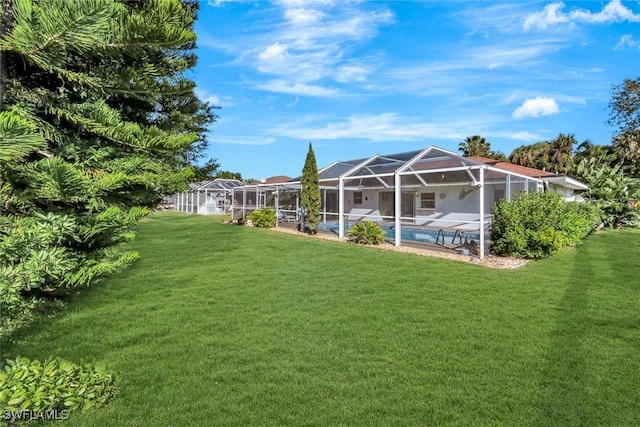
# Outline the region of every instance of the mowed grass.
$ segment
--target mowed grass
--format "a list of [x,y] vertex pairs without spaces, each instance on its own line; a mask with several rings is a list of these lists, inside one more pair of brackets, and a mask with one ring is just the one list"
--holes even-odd
[[40,324],[8,349],[11,354],[39,358],[58,356],[76,361],[89,360],[108,365],[116,373],[119,391],[116,399],[101,409],[73,416],[68,425],[139,426],[387,425],[391,426],[426,425],[640,425],[640,231],[606,231],[590,237],[584,245],[516,270],[494,270],[474,265],[219,223],[221,218],[168,214],[157,215],[143,222],[133,246],[143,258],[131,268],[76,296],[65,312]]

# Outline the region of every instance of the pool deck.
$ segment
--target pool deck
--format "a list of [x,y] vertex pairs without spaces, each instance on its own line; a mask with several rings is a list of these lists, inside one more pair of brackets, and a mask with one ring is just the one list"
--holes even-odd
[[[473,255],[462,255],[456,250],[438,245],[423,243],[411,243],[403,240],[402,246],[395,246],[387,240],[388,244],[373,246],[382,250],[387,250],[411,253],[423,256],[448,259],[464,263],[471,263],[490,268],[503,269],[513,269],[521,267],[527,264],[528,260],[494,256],[489,254],[483,259]],[[302,234],[298,230],[299,223],[295,222],[281,224],[274,230],[287,233],[336,241],[346,242],[346,239],[339,239],[335,232],[328,231],[320,231],[315,235]]]
[[[418,250],[425,250],[449,254],[459,254],[460,252],[461,246],[457,244],[446,243],[444,246],[439,244],[424,242],[419,242],[404,240],[402,240],[402,247]],[[298,231],[299,227],[299,222],[284,222],[278,224],[278,228],[285,229],[289,231]],[[318,234],[322,236],[330,237],[338,239],[337,233],[328,229],[319,229]],[[390,244],[394,245],[394,240],[388,238],[384,240]]]

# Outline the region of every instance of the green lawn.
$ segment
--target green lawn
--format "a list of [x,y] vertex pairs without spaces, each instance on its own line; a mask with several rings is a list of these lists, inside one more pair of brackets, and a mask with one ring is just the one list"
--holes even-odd
[[167,214],[145,220],[133,245],[143,256],[132,268],[78,295],[65,312],[36,326],[24,339],[8,348],[10,353],[36,358],[57,355],[74,361],[89,360],[109,365],[117,375],[119,392],[115,400],[100,410],[74,416],[67,425],[141,426],[386,425],[393,426],[422,425],[640,425],[640,231],[607,231],[591,236],[583,246],[515,270],[494,270],[479,266],[220,223],[220,218]]

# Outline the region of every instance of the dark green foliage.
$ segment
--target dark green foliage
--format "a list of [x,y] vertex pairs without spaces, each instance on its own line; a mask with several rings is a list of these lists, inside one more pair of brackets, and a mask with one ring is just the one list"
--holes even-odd
[[529,194],[521,193],[510,202],[503,200],[495,205],[491,232],[492,250],[499,255],[535,259],[547,257],[565,246],[573,246],[578,244],[598,226],[600,218],[599,210],[591,205],[564,201],[561,195],[553,192],[538,192]]
[[612,98],[609,105],[610,109],[610,115],[608,124],[614,128],[616,132],[612,140],[612,148],[620,162],[627,168],[626,172],[635,178],[640,178],[640,77],[633,79],[625,79],[621,84],[612,86]]
[[242,181],[242,177],[241,173],[237,172],[225,171],[217,171],[215,175],[215,179],[234,179],[240,181]]
[[316,158],[310,143],[302,174],[301,183],[301,205],[305,212],[305,222],[308,229],[311,234],[317,233],[317,229],[320,222],[321,194],[319,184],[319,179]]
[[252,222],[254,226],[262,228],[272,228],[276,226],[277,219],[275,210],[266,207],[255,211],[250,214],[248,218]]
[[8,333],[39,304],[40,299],[57,297],[71,289],[89,285],[97,278],[120,270],[138,258],[136,252],[120,252],[118,245],[133,238],[132,225],[150,212],[164,196],[183,190],[194,174],[189,164],[200,158],[199,154],[206,145],[207,125],[215,119],[211,107],[194,95],[195,84],[183,75],[195,65],[193,24],[198,6],[196,2],[173,0],[158,2],[123,2],[112,0],[41,1],[23,0],[3,0],[0,28],[0,302],[4,311],[0,321],[0,337]]
[[383,243],[385,238],[385,233],[378,223],[376,223],[369,221],[365,221],[354,225],[348,230],[349,240],[358,244],[377,245]]
[[504,153],[491,150],[491,144],[485,138],[478,135],[474,135],[466,138],[465,141],[461,142],[458,149],[464,157],[478,156],[490,158],[496,160],[505,161],[506,157]]
[[634,79],[630,78],[625,79],[622,83],[612,87],[612,97],[609,104],[610,114],[608,124],[620,132],[624,132],[630,130],[636,130],[640,129],[640,76]]
[[115,379],[114,375],[104,369],[89,363],[80,365],[58,358],[43,362],[18,357],[14,360],[7,360],[4,368],[0,370],[0,409],[7,411],[42,411],[65,410],[69,413],[101,405],[110,400],[116,392]]
[[509,162],[516,164],[537,169],[561,173],[565,173],[571,171],[574,165],[573,158],[573,146],[578,143],[573,134],[559,134],[555,139],[548,141],[544,141],[529,145],[525,145],[518,147],[509,155]]
[[589,190],[584,195],[589,201],[599,207],[602,213],[602,221],[605,226],[614,228],[627,227],[634,227],[640,225],[640,207],[636,203],[640,198],[640,179],[628,177],[628,167],[620,163],[611,167],[610,158],[593,158],[583,159],[578,166],[576,171],[577,175],[589,186]]
[[576,148],[574,156],[574,164],[576,167],[572,172],[574,176],[576,173],[576,169],[580,162],[584,159],[588,160],[592,158],[597,158],[602,160],[607,159],[609,164],[615,164],[616,160],[616,156],[614,154],[612,146],[595,144],[588,140],[586,140],[579,144]]

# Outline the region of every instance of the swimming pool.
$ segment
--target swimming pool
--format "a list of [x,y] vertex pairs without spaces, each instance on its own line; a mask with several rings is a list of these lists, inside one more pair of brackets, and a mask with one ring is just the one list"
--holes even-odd
[[[455,231],[420,228],[420,227],[403,226],[401,229],[401,240],[415,242],[436,244],[439,231],[444,235],[446,243],[451,243],[453,238],[456,233]],[[338,234],[339,230],[339,222],[320,223],[318,227],[321,230],[327,230]],[[385,234],[388,239],[395,239],[396,234],[395,226],[388,224],[380,224],[381,228],[385,231]],[[463,237],[463,241],[479,240],[479,233],[464,232]],[[345,223],[345,233],[354,224]],[[439,244],[442,240],[442,237],[439,237]],[[459,241],[456,236],[456,241]]]

